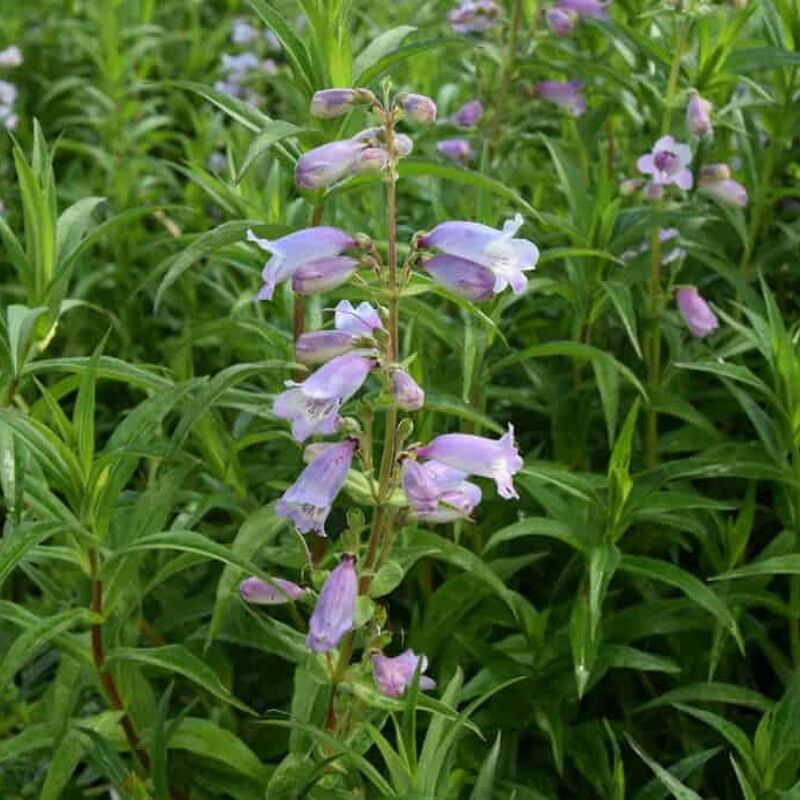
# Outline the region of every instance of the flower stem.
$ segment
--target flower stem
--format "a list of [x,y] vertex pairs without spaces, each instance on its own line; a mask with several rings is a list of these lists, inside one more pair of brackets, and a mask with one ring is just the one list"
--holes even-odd
[[135,724],[127,711],[112,674],[107,669],[104,649],[102,621],[103,609],[103,584],[99,576],[99,567],[97,550],[93,545],[88,552],[91,582],[91,611],[98,618],[92,623],[91,632],[92,656],[94,665],[109,704],[113,710],[123,712],[120,722],[130,749],[137,759],[144,774],[149,773],[151,764],[149,756],[143,746]]
[[522,0],[514,0],[513,4],[511,21],[509,31],[508,45],[505,54],[492,124],[489,145],[490,153],[494,151],[500,136],[509,88],[511,73],[515,58],[520,24],[521,20]]

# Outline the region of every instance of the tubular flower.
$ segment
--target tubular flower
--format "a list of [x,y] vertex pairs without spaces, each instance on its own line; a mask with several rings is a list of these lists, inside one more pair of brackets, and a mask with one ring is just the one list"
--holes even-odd
[[557,5],[549,7],[545,12],[545,18],[547,25],[551,32],[558,36],[565,37],[569,36],[573,33],[575,25],[580,16],[574,11]]
[[335,316],[335,330],[315,331],[302,334],[296,342],[295,351],[296,358],[303,363],[322,363],[357,348],[362,355],[374,355],[374,341],[371,337],[374,330],[383,327],[379,315],[369,303],[363,302],[355,309],[348,300],[342,300],[337,304]]
[[527,288],[527,280],[524,273],[535,268],[540,252],[532,241],[513,237],[523,225],[522,214],[517,214],[513,219],[506,222],[501,231],[479,223],[460,221],[445,222],[437,226],[431,232],[420,237],[417,243],[424,248],[435,248],[445,254],[474,262],[490,269],[495,277],[494,292],[499,293],[509,284],[516,295],[522,293]]
[[436,461],[421,463],[408,458],[403,463],[402,476],[403,488],[414,516],[421,521],[436,523],[448,522],[462,518],[468,518],[481,499],[481,492],[479,487],[465,480],[468,474]]
[[453,121],[458,125],[462,127],[472,127],[479,121],[483,114],[484,109],[483,105],[479,99],[473,99],[460,107],[453,116]]
[[437,108],[435,102],[428,96],[412,93],[408,93],[400,97],[401,106],[408,117],[417,122],[424,124],[431,124],[436,120],[437,112]]
[[355,558],[352,554],[345,554],[336,568],[331,572],[321,590],[319,598],[309,621],[309,632],[306,639],[306,646],[314,652],[327,652],[335,648],[343,636],[354,627],[355,606],[358,592]]
[[293,438],[300,443],[313,434],[332,434],[338,429],[338,410],[361,386],[376,362],[361,355],[349,353],[334,358],[321,367],[302,383],[287,381],[286,385],[291,387],[276,397],[273,404],[273,414],[291,422]]
[[651,153],[641,156],[637,162],[637,168],[643,173],[651,176],[651,183],[656,186],[675,184],[680,188],[686,190],[690,189],[694,183],[692,173],[688,166],[692,159],[691,151],[687,145],[676,143],[671,136],[663,136],[656,142]]
[[564,108],[573,116],[580,117],[586,110],[586,102],[582,94],[583,82],[579,80],[571,80],[566,82],[552,81],[542,81],[534,84],[532,92],[534,96]]
[[605,19],[609,18],[607,9],[609,2],[600,2],[597,0],[559,0],[558,6],[563,10],[574,12],[579,16],[584,18]]
[[325,144],[304,153],[297,162],[295,170],[295,180],[299,188],[314,189],[326,187],[352,174],[356,169],[363,152],[367,149],[365,144],[354,139],[346,139]]
[[251,604],[262,605],[277,605],[284,604],[300,598],[305,594],[305,589],[291,581],[279,578],[273,578],[269,583],[257,577],[249,577],[240,583],[239,591],[242,599]]
[[276,285],[289,279],[298,268],[310,262],[338,256],[345,250],[356,245],[355,237],[337,228],[326,226],[318,226],[300,230],[273,241],[257,237],[251,229],[247,233],[247,240],[256,244],[263,250],[273,254],[262,270],[264,285],[258,294],[256,299],[267,300],[272,298]]
[[292,275],[292,290],[301,294],[315,294],[334,289],[342,285],[352,276],[359,264],[358,260],[345,256],[338,256],[309,262],[299,267]]
[[471,160],[475,157],[475,153],[468,140],[459,138],[441,140],[437,145],[437,151],[442,155],[452,161],[459,163],[465,163]]
[[489,299],[495,295],[494,289],[496,278],[492,270],[485,266],[459,257],[442,254],[433,257],[422,263],[424,268],[428,271],[436,282],[464,297],[473,301],[480,301]]
[[407,411],[415,411],[421,409],[424,405],[425,399],[425,395],[424,391],[405,370],[399,368],[393,370],[391,376],[392,393],[398,407]]
[[[746,189],[743,185],[729,177],[730,173],[726,164],[718,164],[702,168],[698,186],[711,196],[724,203],[744,208],[748,202],[748,194]],[[715,175],[721,175],[727,172],[726,177],[715,177]]]
[[676,289],[675,294],[679,311],[692,336],[696,338],[704,338],[714,332],[719,327],[718,319],[707,303],[702,297],[695,286],[681,286]]
[[695,89],[689,91],[689,98],[686,111],[687,117],[687,125],[690,132],[701,137],[710,135],[713,131],[710,115],[712,107],[711,103],[701,97]]
[[523,460],[519,455],[513,438],[513,427],[509,424],[507,433],[497,441],[469,434],[447,434],[437,437],[429,444],[417,449],[417,455],[422,458],[431,459],[465,473],[494,479],[499,495],[505,499],[518,497],[513,484],[513,475],[523,467]]
[[388,657],[378,653],[372,655],[374,681],[381,693],[390,697],[399,697],[412,682],[418,666],[420,670],[419,687],[424,691],[433,689],[436,685],[434,680],[422,674],[427,668],[427,659],[424,655],[420,656],[416,655],[413,650],[408,649],[396,657]]
[[333,502],[340,491],[347,477],[357,445],[354,440],[346,440],[325,448],[305,467],[296,481],[283,495],[278,501],[275,508],[276,514],[292,521],[300,533],[315,532],[322,536],[326,536],[324,526]]

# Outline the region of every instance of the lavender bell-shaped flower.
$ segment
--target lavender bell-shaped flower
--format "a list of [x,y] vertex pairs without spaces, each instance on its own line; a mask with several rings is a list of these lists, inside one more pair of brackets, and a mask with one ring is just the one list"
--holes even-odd
[[468,474],[436,461],[429,461],[423,464],[412,459],[407,459],[403,462],[402,475],[403,488],[414,516],[420,521],[436,523],[450,522],[457,519],[468,518],[481,499],[481,491],[479,487],[465,480]]
[[657,140],[651,153],[641,156],[637,162],[637,168],[644,174],[651,175],[651,184],[657,187],[673,184],[684,190],[690,189],[694,183],[692,173],[688,166],[693,158],[690,149],[687,145],[676,143],[672,136],[665,136]]
[[448,17],[452,27],[456,33],[479,33],[488,30],[497,24],[500,13],[500,9],[497,3],[492,0],[461,0],[458,6],[450,11]]
[[492,270],[485,266],[456,256],[442,254],[433,257],[423,262],[423,266],[431,275],[435,281],[450,290],[472,301],[481,301],[489,299],[494,296],[496,279]]
[[437,151],[446,158],[457,163],[465,163],[471,160],[475,157],[475,153],[469,141],[461,138],[444,139],[437,143]]
[[692,336],[696,338],[704,338],[714,332],[718,327],[719,323],[716,316],[707,303],[702,297],[695,286],[681,286],[676,289],[675,294],[679,311]]
[[436,685],[435,681],[429,677],[421,674],[427,669],[428,664],[426,656],[415,654],[413,650],[408,649],[396,657],[388,657],[378,653],[372,655],[373,669],[373,678],[379,690],[385,695],[391,697],[400,697],[412,682],[418,667],[420,672],[419,687],[424,691],[433,689]]
[[518,497],[513,484],[513,475],[523,467],[523,460],[519,455],[514,441],[513,428],[510,424],[507,433],[497,441],[469,434],[447,434],[437,437],[429,444],[417,449],[417,455],[422,458],[431,459],[468,474],[494,479],[499,495],[505,499]]
[[460,107],[455,113],[452,120],[458,125],[462,127],[471,127],[477,124],[483,114],[484,110],[482,102],[478,99],[473,99]]
[[336,307],[335,320],[335,330],[315,331],[302,334],[298,339],[295,346],[295,355],[298,360],[305,364],[322,363],[359,347],[360,354],[373,355],[374,343],[371,338],[374,329],[383,327],[379,315],[369,303],[363,302],[355,309],[348,300],[341,300]]
[[547,25],[551,32],[558,36],[565,37],[572,35],[574,28],[579,16],[576,12],[557,5],[549,7],[545,12],[545,20]]
[[709,136],[713,131],[710,115],[712,107],[710,102],[702,98],[696,90],[692,89],[689,93],[689,98],[686,111],[687,117],[687,125],[690,132],[698,136]]
[[295,170],[295,177],[298,187],[308,189],[324,188],[352,174],[356,167],[363,153],[367,148],[365,144],[355,139],[346,139],[328,143],[313,149],[303,154],[297,162]]
[[275,514],[293,521],[299,533],[315,532],[322,536],[326,536],[324,526],[333,502],[340,491],[347,477],[357,445],[354,440],[347,440],[325,447],[303,470],[293,485],[288,488],[275,506]]
[[582,94],[583,82],[579,80],[571,80],[566,82],[552,81],[542,81],[534,84],[532,91],[533,95],[566,109],[572,116],[579,117],[586,111],[586,102]]
[[700,169],[699,187],[718,200],[722,202],[744,208],[748,202],[748,193],[744,186],[730,177],[730,169],[725,163],[705,165]]
[[350,554],[344,554],[339,564],[329,575],[321,591],[316,605],[309,621],[309,632],[306,639],[306,646],[314,652],[327,652],[335,648],[343,636],[354,628],[355,605],[358,593],[358,584],[355,566],[355,557]]
[[436,120],[437,110],[435,102],[430,98],[424,95],[412,93],[400,95],[399,99],[403,110],[410,119],[423,124],[431,124]]
[[506,222],[501,231],[479,223],[460,221],[445,222],[437,226],[429,233],[418,238],[418,246],[425,248],[435,248],[443,253],[477,263],[491,270],[495,277],[494,292],[500,292],[509,284],[516,295],[524,292],[527,286],[527,279],[524,273],[535,268],[540,253],[535,244],[525,239],[513,238],[523,224],[522,214],[517,214],[513,219]]
[[346,283],[356,270],[359,264],[358,260],[344,256],[338,256],[306,263],[292,273],[292,290],[301,294],[316,294],[332,290]]
[[290,388],[276,397],[273,404],[273,414],[291,422],[293,439],[300,442],[315,434],[333,434],[338,428],[338,410],[361,386],[376,362],[359,354],[349,353],[334,358],[321,367],[302,383],[287,381],[286,385]]
[[240,583],[240,594],[243,600],[251,604],[262,605],[281,605],[299,599],[304,596],[306,590],[291,581],[280,578],[272,578],[269,583],[257,577],[249,577]]
[[405,370],[399,368],[392,370],[391,379],[392,393],[398,407],[407,411],[415,411],[421,409],[424,405],[425,399],[425,395],[424,391]]
[[276,285],[289,279],[296,270],[306,263],[340,255],[343,251],[356,245],[356,238],[337,228],[326,226],[317,226],[298,231],[273,241],[257,237],[251,229],[247,233],[247,240],[256,243],[262,250],[273,254],[262,270],[264,285],[258,294],[256,299],[267,300],[272,298]]

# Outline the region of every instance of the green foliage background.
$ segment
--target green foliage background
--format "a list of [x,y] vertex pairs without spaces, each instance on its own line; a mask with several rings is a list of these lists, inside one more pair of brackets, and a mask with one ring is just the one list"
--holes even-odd
[[[796,0],[751,0],[744,5],[613,0],[611,21],[582,21],[574,38],[553,38],[532,0],[505,3],[502,26],[482,37],[457,37],[447,26],[448,2],[119,0],[2,1],[2,46],[19,43],[26,63],[1,75],[19,86],[20,128],[0,142],[2,381],[0,452],[4,521],[0,550],[0,798],[95,798],[111,787],[121,798],[585,798],[800,798],[800,361],[798,327],[800,13]],[[292,295],[281,290],[273,303],[253,304],[261,262],[243,238],[248,226],[271,238],[309,224],[317,206],[324,222],[386,240],[381,181],[363,176],[317,194],[296,191],[292,166],[302,151],[363,127],[363,117],[315,121],[306,110],[314,89],[378,84],[387,75],[398,88],[429,94],[444,118],[475,95],[487,106],[469,168],[445,163],[434,147],[453,125],[413,129],[415,155],[402,163],[399,202],[400,240],[450,218],[497,224],[519,210],[543,255],[525,296],[504,294],[479,308],[417,280],[403,302],[403,350],[429,398],[413,435],[421,441],[448,429],[493,434],[512,421],[527,465],[517,477],[520,503],[503,502],[488,491],[473,523],[405,531],[383,597],[395,634],[429,657],[438,692],[389,701],[358,675],[345,685],[362,720],[350,741],[334,741],[323,731],[327,674],[302,644],[307,608],[255,611],[239,601],[236,586],[244,574],[299,575],[305,553],[271,506],[300,470],[301,454],[269,407],[292,371]],[[745,210],[723,205],[700,190],[661,205],[621,195],[619,185],[665,128],[685,141],[685,91],[692,86],[714,103],[715,137],[699,145],[695,160],[735,162],[750,199]],[[687,257],[672,281],[697,284],[718,310],[720,331],[707,341],[689,339],[667,290],[651,304],[649,239],[654,226],[678,228]],[[254,81],[255,108],[213,90],[235,15],[272,29],[281,42],[276,74]],[[589,110],[577,120],[529,96],[532,81],[584,79]],[[657,326],[663,341],[662,373],[654,382],[643,358]],[[355,487],[343,495],[328,527],[341,532],[347,508],[367,502]],[[125,712],[136,725],[148,769],[132,755],[121,724]],[[308,303],[307,325],[316,328],[341,290]],[[648,461],[645,418],[656,413],[659,437]],[[102,671],[114,676],[125,711],[102,689]],[[100,627],[106,649],[99,673],[91,636]],[[102,585],[102,616],[90,611],[92,586]],[[228,156],[221,174],[208,169],[214,151]]]

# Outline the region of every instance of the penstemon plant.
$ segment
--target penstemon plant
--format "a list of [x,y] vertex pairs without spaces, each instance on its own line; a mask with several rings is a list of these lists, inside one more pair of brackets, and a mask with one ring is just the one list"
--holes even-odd
[[[517,498],[513,478],[523,465],[515,444],[512,427],[498,440],[465,433],[443,433],[425,444],[413,441],[413,413],[425,407],[425,392],[406,370],[410,359],[401,354],[401,301],[416,270],[425,270],[434,281],[469,300],[485,300],[510,287],[518,295],[527,289],[525,272],[535,267],[540,253],[532,242],[515,236],[524,222],[519,214],[500,230],[469,221],[448,221],[413,236],[402,264],[398,259],[397,208],[398,162],[412,151],[412,138],[397,129],[403,119],[422,125],[435,122],[436,106],[430,98],[414,93],[393,94],[387,80],[380,99],[366,88],[340,88],[317,91],[311,102],[311,114],[330,119],[364,105],[376,124],[350,138],[316,147],[299,158],[295,173],[298,187],[320,189],[352,175],[379,171],[385,184],[386,240],[382,253],[370,237],[322,225],[302,229],[274,241],[262,240],[251,229],[246,239],[271,254],[261,273],[264,284],[256,299],[272,300],[276,285],[289,282],[296,295],[316,294],[351,284],[372,300],[356,304],[345,298],[335,306],[334,329],[300,333],[295,342],[296,358],[305,365],[321,365],[301,381],[287,381],[287,390],[275,397],[272,413],[290,423],[293,439],[305,446],[306,467],[275,505],[275,514],[292,522],[299,536],[327,537],[326,523],[334,502],[347,482],[366,487],[372,517],[366,526],[364,512],[351,510],[349,527],[333,542],[338,562],[322,581],[318,595],[278,575],[270,582],[251,576],[240,585],[241,596],[250,603],[272,605],[301,599],[313,606],[305,642],[309,652],[323,656],[329,687],[325,727],[345,740],[362,722],[338,693],[339,684],[372,675],[376,690],[389,697],[400,697],[417,679],[420,690],[434,689],[435,682],[424,674],[428,659],[408,648],[393,657],[384,652],[396,648],[390,618],[370,600],[372,585],[391,560],[394,544],[406,525],[446,523],[469,518],[481,501],[481,489],[467,478],[478,475],[494,480],[501,498]],[[371,378],[379,385],[378,393],[359,399],[352,415],[344,416],[347,406]],[[309,576],[316,565],[314,555],[325,551],[313,543],[306,547]],[[339,440],[306,443],[311,437],[335,435]]]

